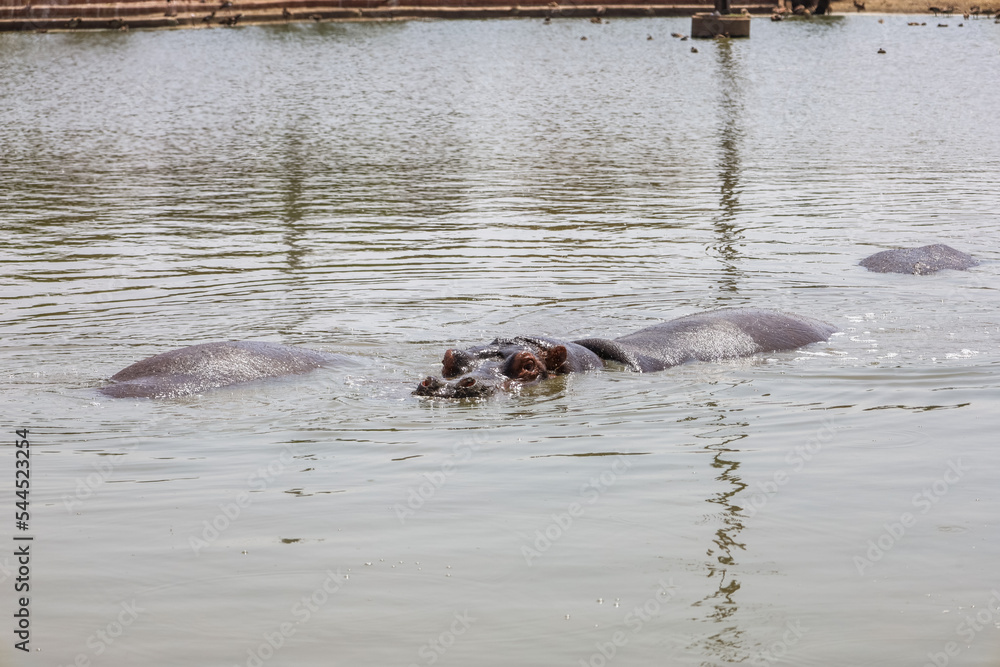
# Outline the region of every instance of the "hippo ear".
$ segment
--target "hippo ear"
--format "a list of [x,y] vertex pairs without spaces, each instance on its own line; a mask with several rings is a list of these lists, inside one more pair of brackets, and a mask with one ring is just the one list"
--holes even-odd
[[567,351],[566,347],[562,345],[558,345],[546,350],[544,354],[544,360],[547,370],[554,373],[563,373],[568,371],[563,368],[567,360]]
[[442,364],[442,373],[445,378],[452,378],[463,374],[471,369],[471,358],[469,354],[461,350],[450,349],[445,352]]
[[453,377],[459,374],[457,369],[458,365],[455,355],[455,350],[449,348],[445,353],[442,364],[442,373],[445,378]]

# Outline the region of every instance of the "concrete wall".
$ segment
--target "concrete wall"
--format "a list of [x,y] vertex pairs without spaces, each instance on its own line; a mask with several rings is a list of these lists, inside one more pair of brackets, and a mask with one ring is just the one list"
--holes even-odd
[[[0,31],[178,28],[183,27],[229,27],[247,24],[316,21],[401,20],[417,18],[516,18],[685,16],[714,9],[713,1],[696,4],[688,0],[629,0],[625,2],[600,2],[596,0],[564,4],[539,0],[392,0],[125,0],[111,3],[87,0],[0,0]],[[769,13],[775,6],[774,2],[734,5],[735,12],[745,7],[753,13]]]

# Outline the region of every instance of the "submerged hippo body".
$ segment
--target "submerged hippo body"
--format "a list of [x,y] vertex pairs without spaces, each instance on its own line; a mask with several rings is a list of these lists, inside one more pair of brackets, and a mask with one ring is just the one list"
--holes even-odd
[[965,270],[979,264],[978,260],[967,254],[943,244],[936,244],[910,249],[891,249],[874,254],[861,261],[860,265],[873,272],[888,273],[899,273],[921,275],[931,274],[943,269]]
[[135,363],[112,376],[114,383],[99,390],[105,395],[117,398],[164,398],[199,393],[211,389],[266,378],[300,374],[349,359],[345,356],[267,342],[230,341],[200,344],[160,354]]
[[468,398],[485,396],[500,390],[510,391],[556,374],[599,369],[605,360],[620,363],[630,370],[638,372],[658,371],[691,361],[709,361],[744,357],[759,353],[793,349],[829,338],[837,328],[818,320],[761,309],[723,309],[690,315],[652,326],[613,340],[594,338],[569,343],[547,338],[528,337],[496,340],[489,345],[476,347],[464,351],[447,350],[443,362],[443,380],[432,376],[423,380],[414,393],[418,395],[451,398]]

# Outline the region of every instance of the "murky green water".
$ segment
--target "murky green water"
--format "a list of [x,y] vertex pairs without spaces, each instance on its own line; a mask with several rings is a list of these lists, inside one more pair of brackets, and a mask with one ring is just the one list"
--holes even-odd
[[[3,546],[3,664],[28,665],[724,665],[995,665],[1000,657],[997,409],[1000,404],[1000,237],[999,28],[985,19],[908,28],[908,17],[854,17],[810,22],[755,21],[750,41],[696,43],[670,38],[687,20],[429,22],[278,27],[155,33],[0,35],[0,234],[5,250],[2,313],[5,540],[14,530],[14,428],[31,429],[31,656],[14,649],[14,541]],[[510,399],[463,405],[419,400],[409,393],[448,348],[517,333],[613,337],[680,314],[735,304],[772,307],[825,319],[843,330],[827,344],[740,362],[692,365],[646,376],[617,371],[563,378]],[[227,339],[270,340],[356,355],[357,366],[166,401],[111,400],[95,392],[111,374],[140,358],[198,342]],[[868,274],[856,262],[877,249],[948,242],[984,260],[974,270],[922,277]]]

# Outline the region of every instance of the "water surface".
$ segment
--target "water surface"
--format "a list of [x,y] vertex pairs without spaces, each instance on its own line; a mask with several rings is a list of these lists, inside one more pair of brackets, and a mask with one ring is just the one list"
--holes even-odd
[[[2,413],[7,430],[32,429],[32,657],[3,644],[0,663],[66,665],[82,658],[94,665],[700,665],[749,664],[994,665],[1000,652],[996,469],[1000,361],[998,304],[1000,134],[995,133],[1000,34],[990,20],[909,28],[909,17],[850,16],[817,21],[754,22],[750,41],[679,41],[687,20],[429,22],[301,25],[162,32],[0,35],[0,237],[4,241]],[[639,375],[617,370],[558,379],[510,398],[477,403],[428,402],[409,394],[448,348],[526,332],[563,337],[617,336],[671,317],[727,305],[771,307],[825,319],[842,333],[800,351]],[[348,367],[164,401],[112,400],[95,392],[110,376],[137,359],[194,343],[228,339],[265,340],[354,355]],[[869,274],[856,262],[879,249],[937,242],[971,252],[984,262],[974,270],[921,277]]]

